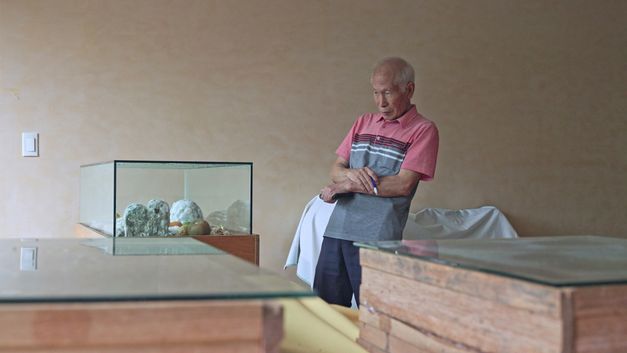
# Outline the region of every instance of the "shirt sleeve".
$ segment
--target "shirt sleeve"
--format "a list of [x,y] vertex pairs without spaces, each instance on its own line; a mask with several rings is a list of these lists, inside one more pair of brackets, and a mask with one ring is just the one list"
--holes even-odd
[[438,151],[439,143],[439,134],[436,126],[432,123],[425,125],[424,129],[420,129],[415,139],[411,144],[407,152],[404,160],[400,168],[410,170],[422,174],[421,181],[429,181],[434,178]]
[[353,125],[339,146],[336,150],[337,156],[343,158],[348,161],[350,161],[350,156],[353,138],[358,125],[360,122],[361,118],[358,118]]

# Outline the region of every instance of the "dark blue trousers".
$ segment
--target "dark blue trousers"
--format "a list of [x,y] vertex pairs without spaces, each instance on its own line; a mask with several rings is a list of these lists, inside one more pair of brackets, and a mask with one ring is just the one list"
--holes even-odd
[[359,305],[359,288],[361,281],[361,267],[359,261],[359,248],[353,245],[353,241],[343,240],[332,238],[324,236],[315,274],[313,287],[319,296],[328,303],[351,307],[351,300],[354,293],[357,305]]

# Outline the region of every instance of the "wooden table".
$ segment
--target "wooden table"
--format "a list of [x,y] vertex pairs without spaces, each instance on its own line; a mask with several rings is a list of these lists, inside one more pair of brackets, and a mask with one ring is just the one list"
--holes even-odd
[[274,298],[312,296],[312,291],[191,238],[167,239],[149,239],[135,238],[115,242],[121,255],[112,255],[107,252],[111,244],[109,239],[0,239],[0,352],[218,352],[222,353],[259,352],[277,352],[283,333],[283,314],[281,305]]
[[564,236],[505,240],[464,240],[387,242],[363,244],[360,252],[363,271],[360,316],[360,344],[371,352],[480,353],[610,353],[627,353],[627,239],[589,236]]
[[256,300],[240,301],[217,300],[184,301],[93,302],[22,304],[0,304],[0,352],[139,352],[206,352],[214,353],[257,352],[278,352],[278,347],[283,335],[283,325],[282,308],[277,302]]

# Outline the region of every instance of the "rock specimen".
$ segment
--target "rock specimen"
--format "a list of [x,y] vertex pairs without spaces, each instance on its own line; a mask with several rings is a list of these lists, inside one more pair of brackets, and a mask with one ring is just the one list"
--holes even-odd
[[170,222],[178,221],[183,224],[190,223],[203,219],[202,211],[198,205],[194,201],[184,199],[174,202],[170,211]]
[[238,200],[231,204],[228,208],[226,214],[226,228],[235,231],[239,232],[246,233],[250,232],[250,209],[249,205],[245,201]]
[[150,235],[146,230],[148,222],[148,209],[144,205],[136,203],[132,203],[127,206],[124,213],[123,217],[124,223],[124,235],[127,237],[145,237]]
[[204,220],[198,220],[191,225],[189,226],[188,233],[190,235],[207,235],[211,234],[211,230],[210,226],[208,222]]
[[211,234],[211,228],[208,222],[204,220],[198,220],[192,223],[185,224],[179,228],[177,235],[181,236],[190,235],[207,235]]
[[211,229],[211,235],[231,235],[231,233],[222,226],[212,226]]
[[115,232],[115,237],[121,237],[125,236],[124,218],[123,217],[119,217],[116,219]]
[[206,219],[212,227],[212,228],[217,227],[223,227],[227,224],[226,217],[226,212],[224,211],[214,211],[209,214]]
[[202,235],[211,233],[211,226],[203,218],[201,209],[196,203],[190,200],[180,200],[175,202],[170,210],[168,203],[162,200],[156,200],[152,199],[147,203],[147,207],[138,203],[130,203],[124,211],[124,215],[116,220],[115,237],[139,237],[158,236],[181,235]]
[[148,235],[153,236],[167,236],[169,233],[168,229],[170,220],[170,209],[168,203],[162,200],[150,200],[147,204],[148,215],[148,219],[145,231]]

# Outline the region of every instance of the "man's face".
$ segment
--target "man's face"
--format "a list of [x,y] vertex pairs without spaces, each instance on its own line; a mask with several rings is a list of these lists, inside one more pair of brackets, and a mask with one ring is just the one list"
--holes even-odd
[[379,111],[386,120],[393,120],[398,118],[408,110],[411,105],[411,99],[413,95],[414,87],[413,82],[407,83],[404,91],[398,85],[394,84],[394,73],[387,71],[377,72],[372,76],[373,95],[375,103]]

